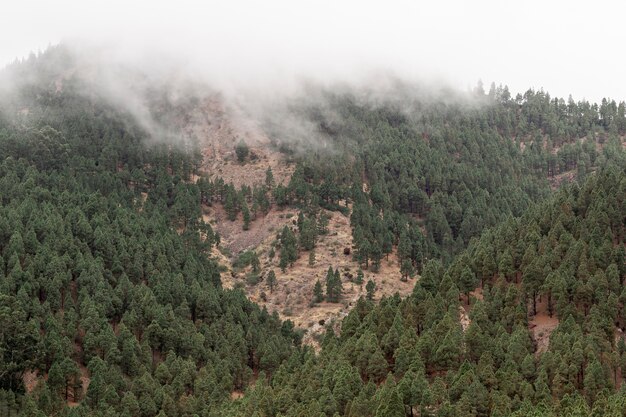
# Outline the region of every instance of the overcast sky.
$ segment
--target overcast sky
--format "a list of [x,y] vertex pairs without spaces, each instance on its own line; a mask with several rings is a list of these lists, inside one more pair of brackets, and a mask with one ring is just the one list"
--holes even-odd
[[523,92],[529,87],[545,89],[554,95],[595,100],[608,96],[618,100],[626,100],[626,38],[623,22],[626,12],[626,5],[619,1],[478,0],[382,1],[377,2],[337,0],[286,1],[208,1],[54,0],[7,0],[2,3],[0,26],[0,65],[66,39],[75,39],[112,45],[124,57],[143,57],[143,62],[169,62],[173,57],[176,63],[216,78],[228,78],[233,82],[263,82],[267,80],[286,80],[294,76],[310,76],[324,79],[349,78],[371,71],[390,70],[405,77],[420,79],[441,78],[461,88],[473,87],[480,78],[487,86],[492,82],[508,84],[513,92]]

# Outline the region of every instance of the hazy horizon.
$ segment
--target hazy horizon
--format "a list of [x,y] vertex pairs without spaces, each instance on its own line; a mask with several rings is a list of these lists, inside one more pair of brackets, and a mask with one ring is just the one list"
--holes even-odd
[[118,0],[86,3],[68,0],[52,3],[31,0],[4,6],[9,21],[0,28],[0,66],[62,41],[104,46],[117,59],[158,67],[175,67],[223,84],[252,87],[287,84],[304,77],[323,81],[352,81],[373,73],[388,72],[409,80],[434,80],[462,89],[473,88],[480,78],[488,91],[490,83],[508,85],[513,94],[532,88],[545,90],[553,96],[597,101],[607,96],[618,101],[626,100],[626,83],[622,83],[621,31],[618,20],[626,7],[614,1],[600,1],[590,8],[559,1],[548,4],[532,1],[523,3],[483,0],[469,4],[458,1],[445,1],[427,5],[401,1],[387,2],[378,6],[371,3],[347,2],[336,4],[330,1],[295,3],[280,0],[250,5],[243,1],[198,3],[193,1],[124,3]]

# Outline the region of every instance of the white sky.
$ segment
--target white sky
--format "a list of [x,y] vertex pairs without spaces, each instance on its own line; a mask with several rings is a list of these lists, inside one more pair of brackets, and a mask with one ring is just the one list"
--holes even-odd
[[203,1],[61,0],[4,0],[0,5],[0,65],[68,38],[113,44],[123,57],[140,57],[146,62],[170,61],[173,56],[177,63],[217,78],[230,78],[234,82],[262,82],[267,79],[282,80],[294,75],[327,78],[350,78],[362,72],[389,69],[403,76],[421,79],[442,78],[461,88],[473,87],[480,78],[487,88],[492,81],[509,85],[513,93],[542,87],[553,95],[596,100],[606,96],[619,100],[626,100],[626,39],[623,22],[626,12],[626,2],[606,0],[583,1],[537,0],[416,1],[314,0]]

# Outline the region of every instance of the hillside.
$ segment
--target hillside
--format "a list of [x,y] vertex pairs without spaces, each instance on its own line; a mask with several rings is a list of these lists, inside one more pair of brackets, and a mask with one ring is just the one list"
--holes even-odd
[[[214,198],[203,208],[203,217],[222,237],[220,258],[230,269],[223,279],[227,286],[241,285],[253,300],[310,330],[346,311],[364,291],[349,280],[362,268],[375,283],[379,294],[408,293],[411,287],[405,278],[420,274],[424,259],[441,257],[446,263],[486,226],[494,226],[510,215],[519,216],[536,201],[540,201],[563,184],[576,180],[582,181],[586,175],[619,155],[626,142],[614,133],[625,129],[622,106],[611,123],[587,116],[585,123],[574,116],[576,106],[588,112],[586,102],[566,104],[541,92],[511,98],[506,88],[496,88],[484,97],[450,96],[404,96],[398,92],[387,92],[377,104],[348,93],[321,92],[308,100],[298,100],[277,112],[287,121],[246,118],[241,109],[231,108],[218,96],[195,108],[184,129],[196,136],[205,156],[201,169],[217,188],[230,183],[234,192],[240,191],[234,213],[228,214],[222,197]],[[330,219],[330,235],[319,235],[315,250],[317,261],[308,266],[308,250],[299,252],[297,264],[280,273],[277,258],[271,263],[268,254],[281,246],[276,234],[286,225],[292,227],[299,212],[321,207]],[[351,289],[342,302],[312,306],[314,282],[324,279],[328,267],[341,269],[344,286]],[[250,268],[234,272],[230,266],[246,250],[254,250],[263,262],[258,278],[250,277]],[[274,185],[265,187],[269,207],[265,210],[254,209],[255,199],[246,189],[265,186],[268,169],[273,173]],[[293,136],[295,122],[307,126],[310,142]],[[262,279],[273,269],[280,284],[271,292]],[[242,160],[237,159],[236,147],[243,142],[250,154]],[[243,208],[253,213],[245,231],[243,225]],[[376,263],[384,257],[378,272],[367,266],[370,258]],[[401,109],[400,105],[413,108],[420,118]],[[434,100],[438,106],[424,107]],[[537,116],[538,107],[546,116]],[[351,255],[341,255],[347,247]],[[355,177],[362,186],[351,183]]]
[[[193,155],[173,146],[146,146],[146,134],[130,115],[101,101],[75,93],[76,79],[65,79],[63,89],[51,89],[50,78],[23,78],[23,89],[4,103],[0,131],[0,341],[0,393],[3,409],[13,416],[20,408],[25,415],[155,415],[160,412],[170,416],[184,409],[201,414],[230,399],[232,392],[241,391],[260,372],[270,372],[299,345],[300,336],[290,326],[246,299],[242,292],[222,289],[218,265],[207,256],[218,240],[211,227],[199,221],[200,206],[189,204],[189,196],[195,193]],[[53,68],[58,59],[65,59],[61,50],[51,50],[32,64],[36,69]],[[15,117],[15,109],[27,104],[29,112]]]
[[[340,336],[329,329],[319,355],[313,358],[296,355],[279,369],[268,384],[259,383],[247,393],[232,415],[246,415],[254,409],[268,415],[314,415],[318,412],[351,416],[455,415],[621,415],[626,403],[622,387],[626,362],[626,345],[624,335],[624,280],[626,276],[626,172],[623,167],[611,166],[590,177],[583,185],[568,187],[518,219],[512,219],[487,232],[446,269],[438,260],[429,261],[411,296],[403,299],[397,296],[383,299],[379,305],[361,300],[343,321]],[[555,322],[551,334],[540,335],[536,324],[548,316]],[[461,323],[458,312],[465,307],[469,310],[469,323]],[[468,301],[466,293],[474,294]]]
[[29,416],[280,416],[529,415],[611,414],[623,405],[624,323],[626,104],[604,99],[601,104],[551,98],[546,92],[532,90],[514,97],[502,86],[466,93],[434,89],[393,79],[386,88],[308,85],[300,95],[280,97],[257,111],[196,80],[153,79],[135,70],[106,71],[59,46],[3,70],[0,103],[0,328],[0,400],[10,414]]
[[[357,275],[360,265],[349,255],[344,255],[344,249],[353,247],[349,215],[325,210],[328,219],[328,233],[318,237],[315,247],[315,262],[309,266],[308,252],[303,252],[296,263],[284,272],[280,270],[278,257],[270,259],[269,254],[276,241],[277,232],[285,226],[293,226],[299,211],[294,207],[278,207],[274,203],[267,212],[258,214],[250,221],[248,230],[243,229],[242,215],[238,214],[234,221],[229,220],[223,204],[204,204],[202,210],[202,217],[221,237],[219,249],[215,256],[228,271],[222,275],[222,284],[227,287],[241,286],[251,300],[265,307],[271,312],[277,311],[281,317],[292,320],[296,326],[309,331],[305,341],[315,343],[311,337],[324,329],[319,325],[345,315],[360,296],[365,295],[365,286],[352,283],[349,278]],[[288,186],[296,165],[293,158],[281,153],[253,120],[244,120],[242,116],[217,97],[207,98],[206,103],[194,109],[182,128],[197,140],[202,152],[203,160],[198,173],[212,181],[222,181],[238,189],[265,185],[266,171],[271,170],[275,184]],[[312,306],[314,284],[318,279],[323,281],[329,266],[340,269],[346,290],[341,303],[324,303]],[[376,283],[379,295],[390,295],[398,291],[405,296],[411,292],[412,284],[399,281],[400,269],[393,255],[376,274],[368,274],[367,279],[371,279]],[[263,276],[271,269],[276,272],[277,283],[270,292],[266,281],[251,286],[245,277],[250,274],[250,268],[232,268],[238,256],[249,250],[254,250],[260,258]],[[234,145],[241,141],[245,142],[250,154],[245,161],[238,161]]]

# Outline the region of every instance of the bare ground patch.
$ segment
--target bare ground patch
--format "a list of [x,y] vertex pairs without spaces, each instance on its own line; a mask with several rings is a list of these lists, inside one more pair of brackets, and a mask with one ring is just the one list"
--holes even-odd
[[[272,268],[276,274],[277,282],[272,293],[264,281],[254,286],[245,287],[250,299],[272,311],[278,312],[281,318],[293,321],[296,326],[309,330],[304,342],[315,345],[315,335],[323,332],[326,324],[332,323],[338,324],[361,296],[365,296],[365,284],[370,278],[376,283],[377,289],[374,298],[379,299],[383,296],[389,296],[399,292],[403,297],[411,293],[415,281],[402,282],[398,264],[395,255],[390,255],[388,260],[383,258],[378,274],[365,270],[364,283],[360,286],[352,282],[356,277],[359,268],[356,262],[352,260],[352,255],[344,255],[344,248],[352,248],[352,236],[348,218],[338,212],[327,212],[331,217],[329,223],[329,233],[319,238],[315,250],[315,264],[309,267],[309,252],[301,252],[298,260],[283,273],[278,266],[279,258],[278,253],[271,261],[268,255],[274,236],[271,236],[257,248],[261,258],[264,275]],[[313,304],[313,288],[318,279],[325,287],[325,277],[329,267],[340,270],[343,287],[343,297],[340,303],[331,303],[325,302]]]
[[[243,286],[249,298],[272,311],[276,311],[284,319],[290,319],[299,327],[310,330],[304,341],[314,344],[314,334],[323,332],[324,326],[319,323],[339,322],[339,318],[345,316],[359,297],[365,295],[365,284],[370,278],[377,284],[376,299],[399,292],[403,297],[411,293],[415,281],[402,282],[396,255],[392,254],[381,262],[380,271],[376,274],[366,271],[363,286],[352,284],[350,276],[355,277],[359,268],[350,255],[344,255],[344,248],[352,248],[352,235],[348,217],[338,212],[328,212],[330,218],[327,235],[319,237],[315,250],[316,260],[313,266],[308,266],[309,252],[301,252],[298,260],[283,273],[278,266],[279,258],[279,248],[273,260],[269,258],[270,247],[275,243],[277,234],[284,225],[292,225],[296,218],[297,211],[293,209],[277,210],[273,208],[266,216],[260,216],[251,222],[248,232],[243,230],[241,216],[236,221],[229,221],[221,205],[217,204],[211,207],[203,207],[203,217],[221,236],[220,250],[213,250],[212,256],[228,270],[222,273],[223,287]],[[184,129],[190,135],[197,138],[203,149],[203,160],[202,171],[210,178],[221,178],[237,187],[264,183],[266,170],[271,167],[276,184],[287,184],[294,170],[294,165],[288,162],[284,156],[273,148],[272,142],[260,128],[233,109],[226,108],[218,96],[206,100],[192,112],[186,120]],[[265,280],[253,286],[246,284],[246,275],[250,270],[233,271],[231,264],[236,255],[248,249],[255,249],[261,261],[261,274],[263,278],[272,268],[276,274],[277,281],[274,290],[270,291]],[[328,266],[340,269],[344,291],[342,302],[312,304],[314,285],[319,278],[323,285]],[[237,162],[234,147],[242,139],[250,148],[250,157],[243,163]]]
[[280,231],[285,224],[291,224],[296,218],[297,211],[295,209],[275,210],[271,210],[266,216],[260,215],[249,223],[249,230],[243,230],[243,222],[240,214],[235,221],[230,221],[225,211],[221,205],[214,205],[210,207],[203,207],[203,219],[206,223],[210,223],[213,229],[220,234],[220,245],[226,248],[235,256],[239,253],[246,250],[255,248],[270,236],[275,236],[278,231]]
[[[287,183],[293,172],[294,166],[286,161],[280,153],[272,148],[270,139],[254,121],[241,115],[236,109],[227,108],[219,97],[213,97],[206,100],[190,114],[183,128],[188,135],[197,138],[202,149],[203,159],[202,170],[212,179],[220,177],[227,183],[232,183],[238,188],[244,185],[260,184],[264,182],[266,170],[271,167],[276,184]],[[234,148],[241,140],[249,146],[250,154],[244,164],[237,161]]]
[[26,370],[22,376],[22,379],[25,387],[26,393],[31,393],[37,385],[39,381],[39,377],[38,372],[37,370],[28,370],[27,372]]
[[529,322],[529,329],[530,329],[537,346],[536,354],[538,355],[546,351],[549,347],[550,335],[558,325],[559,321],[555,314],[551,317],[550,317],[547,310],[547,301],[544,296],[537,304],[537,313]]

